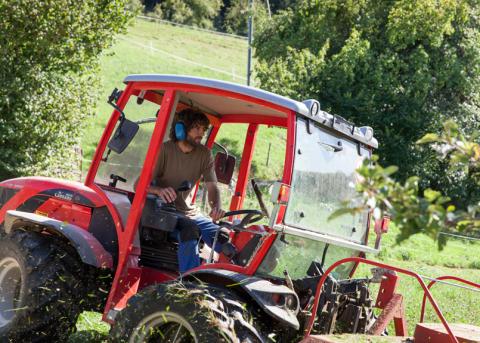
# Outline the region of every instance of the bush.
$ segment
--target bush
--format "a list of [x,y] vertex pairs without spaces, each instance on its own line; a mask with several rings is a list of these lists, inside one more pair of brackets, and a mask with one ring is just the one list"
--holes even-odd
[[213,20],[217,15],[222,4],[222,0],[165,0],[160,3],[161,11],[164,19],[183,24],[196,26],[204,28],[213,28]]
[[23,175],[46,175],[64,177],[70,177],[79,171],[73,147],[79,144],[81,131],[85,123],[93,114],[96,97],[95,90],[98,86],[96,74],[98,66],[97,60],[100,53],[112,43],[115,34],[124,30],[133,14],[127,10],[128,1],[87,0],[83,1],[60,1],[53,0],[26,2],[0,0],[0,12],[2,16],[0,23],[0,47],[0,78],[2,82],[0,95],[0,180]]
[[409,0],[403,1],[338,1],[334,0],[316,1],[302,0],[296,6],[276,15],[255,38],[257,63],[256,74],[263,88],[301,100],[311,98],[319,99],[324,110],[344,116],[359,125],[372,126],[380,143],[379,153],[382,164],[402,166],[395,178],[402,181],[413,175],[420,176],[420,189],[443,187],[457,206],[464,207],[472,200],[480,200],[480,190],[468,175],[445,173],[445,163],[436,159],[433,149],[416,146],[415,142],[427,132],[439,133],[447,118],[455,119],[464,134],[480,130],[480,56],[480,6],[477,1],[464,0],[454,1]]
[[[224,21],[224,28],[227,32],[245,36],[248,35],[248,19],[249,15],[248,0],[232,0],[229,7],[226,10]],[[267,10],[265,6],[262,2],[257,1],[253,3],[252,13],[255,31],[261,30],[268,18]]]

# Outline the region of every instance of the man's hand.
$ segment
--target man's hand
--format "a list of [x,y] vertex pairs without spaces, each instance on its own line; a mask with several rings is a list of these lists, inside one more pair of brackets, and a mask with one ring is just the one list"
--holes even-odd
[[223,217],[224,217],[225,213],[225,211],[220,208],[212,208],[212,209],[209,215],[212,219],[213,221],[217,221]]
[[153,189],[150,189],[151,193],[155,194],[161,198],[164,202],[169,203],[173,202],[176,199],[177,195],[174,189],[171,187],[162,188],[158,187],[153,187]]

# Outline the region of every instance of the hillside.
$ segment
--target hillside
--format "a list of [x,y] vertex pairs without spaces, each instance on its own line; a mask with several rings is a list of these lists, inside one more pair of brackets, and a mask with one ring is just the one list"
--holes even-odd
[[[87,169],[105,125],[113,110],[105,101],[114,87],[122,89],[124,85],[122,81],[125,76],[138,73],[175,74],[191,75],[224,80],[232,82],[245,83],[247,52],[247,42],[242,39],[179,27],[169,25],[141,19],[137,19],[135,25],[131,27],[126,35],[120,36],[116,45],[101,57],[101,78],[100,99],[95,117],[85,130],[82,145],[84,159],[83,168],[84,175]],[[273,128],[261,128],[258,140],[256,153],[253,162],[254,168],[259,178],[278,178],[279,170],[272,171],[266,166],[269,144],[272,148],[283,144],[281,130]],[[243,145],[245,128],[239,130],[227,125],[220,133],[218,139],[223,141],[227,140],[234,148]],[[281,164],[283,160],[283,153],[277,153],[271,148],[268,164]]]
[[125,76],[138,73],[183,74],[214,78],[242,83],[244,80],[211,69],[225,70],[231,73],[235,73],[239,76],[244,76],[246,68],[246,44],[244,40],[223,36],[137,19],[135,25],[131,26],[127,34],[120,36],[116,44],[101,57],[101,76],[100,100],[95,118],[86,130],[83,141],[84,156],[89,159],[99,139],[104,126],[113,109],[105,102],[114,87],[124,88],[122,81]]

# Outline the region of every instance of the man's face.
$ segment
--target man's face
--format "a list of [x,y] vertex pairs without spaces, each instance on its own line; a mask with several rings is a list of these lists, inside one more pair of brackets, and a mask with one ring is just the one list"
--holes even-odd
[[193,146],[198,145],[200,145],[203,138],[207,129],[207,127],[200,124],[195,124],[187,133],[186,141]]

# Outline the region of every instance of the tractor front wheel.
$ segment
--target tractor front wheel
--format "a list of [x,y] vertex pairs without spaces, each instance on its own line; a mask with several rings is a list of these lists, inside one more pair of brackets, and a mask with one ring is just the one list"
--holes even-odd
[[10,342],[34,342],[47,340],[52,341],[65,341],[69,334],[74,330],[77,319],[81,311],[80,297],[84,292],[84,286],[80,280],[81,272],[81,264],[67,246],[52,236],[48,236],[35,232],[17,230],[8,235],[2,236],[0,240],[0,337]]
[[202,284],[186,283],[169,283],[150,287],[140,292],[129,300],[126,308],[118,314],[116,321],[111,331],[111,342],[167,342],[198,343],[217,342],[234,343],[259,343],[265,341],[253,326],[247,321],[245,307],[234,294],[223,289]]

